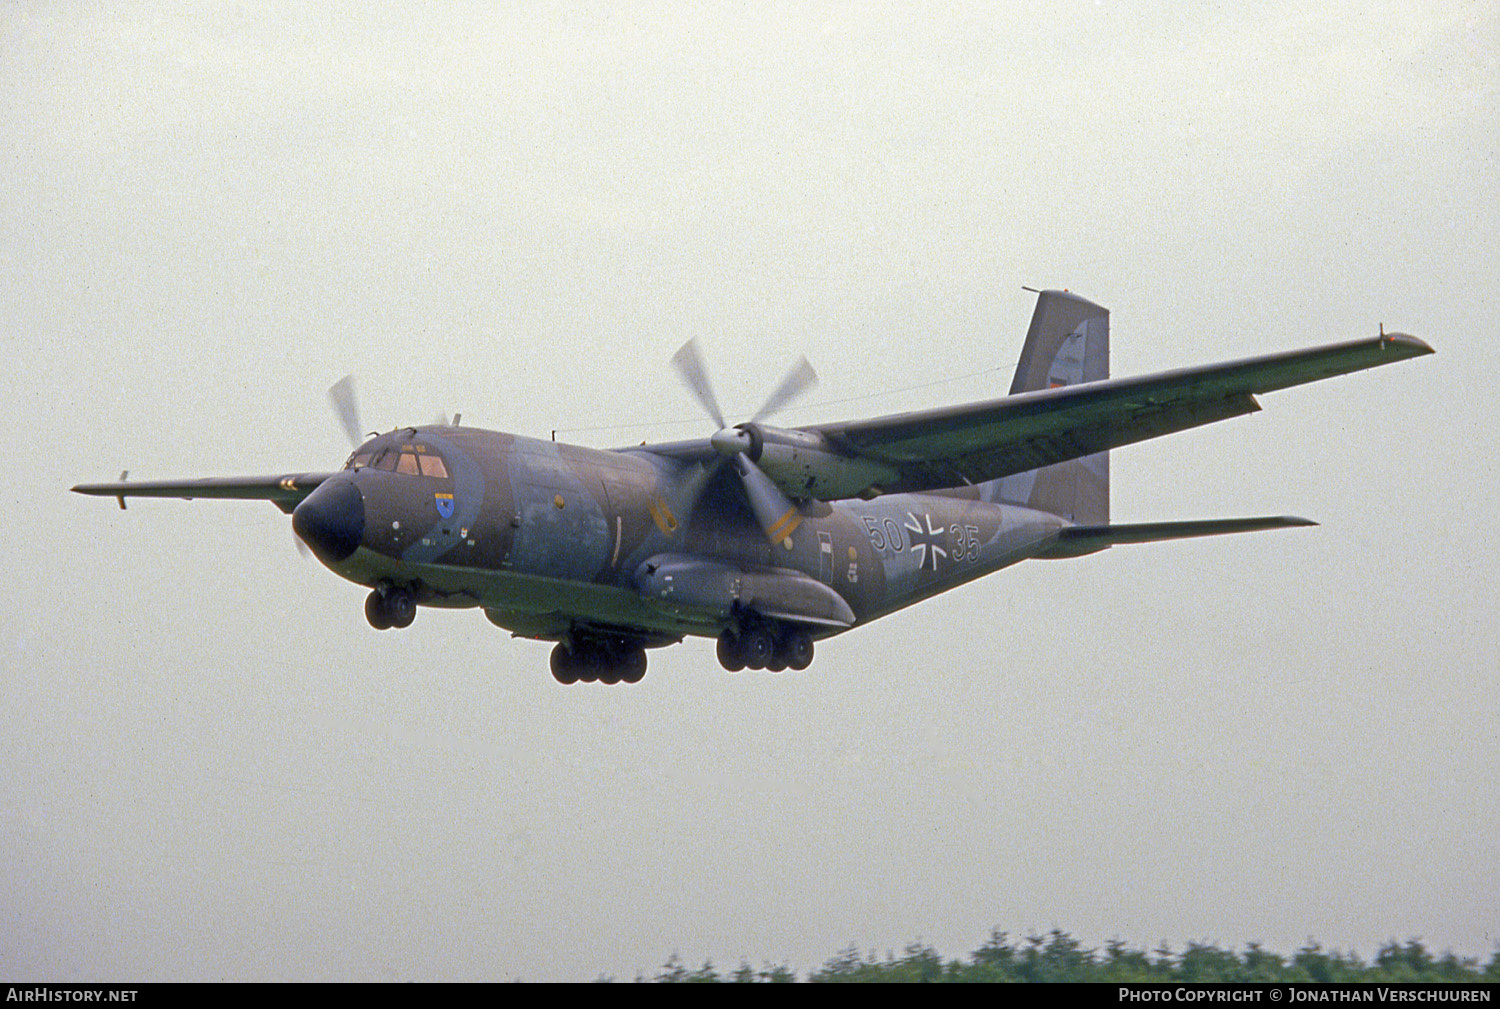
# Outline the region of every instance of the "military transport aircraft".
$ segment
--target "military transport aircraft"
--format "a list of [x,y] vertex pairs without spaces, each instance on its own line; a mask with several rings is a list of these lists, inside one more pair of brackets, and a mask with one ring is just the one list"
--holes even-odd
[[1427,354],[1433,349],[1410,335],[1381,332],[1378,337],[1133,378],[1109,378],[1108,311],[1067,291],[1048,290],[1038,300],[1008,396],[983,402],[847,422],[777,429],[762,420],[816,382],[803,360],[749,422],[727,425],[693,340],[672,361],[717,428],[711,437],[603,451],[451,424],[401,428],[363,440],[348,380],[329,391],[356,450],[339,471],[152,482],[130,481],[75,486],[81,494],[126,497],[265,499],[291,514],[295,533],[334,573],[370,589],[364,614],[377,629],[408,627],[420,606],[482,609],[489,620],[516,636],[554,642],[550,666],[557,681],[638,682],[646,671],[646,651],[694,636],[713,637],[724,669],[805,669],[816,642],[1030,557],[1071,558],[1126,544],[1315,524],[1291,516],[1121,524],[1109,522],[1109,449],[1256,411],[1258,394]]

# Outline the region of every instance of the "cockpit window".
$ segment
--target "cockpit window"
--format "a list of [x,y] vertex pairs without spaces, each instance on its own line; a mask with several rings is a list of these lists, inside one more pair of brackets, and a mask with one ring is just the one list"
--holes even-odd
[[344,468],[350,470],[368,468],[436,479],[448,479],[449,472],[443,459],[424,444],[408,444],[400,446],[392,445],[358,449],[347,461]]

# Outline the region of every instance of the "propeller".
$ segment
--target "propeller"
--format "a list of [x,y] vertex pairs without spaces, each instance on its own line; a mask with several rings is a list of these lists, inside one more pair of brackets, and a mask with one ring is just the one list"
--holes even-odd
[[[783,542],[802,520],[798,509],[778,486],[759,468],[751,457],[757,438],[744,426],[728,427],[710,382],[696,339],[689,339],[670,359],[684,383],[719,428],[709,439],[721,458],[706,474],[700,485],[694,489],[691,499],[695,504],[713,473],[726,461],[731,462],[743,485],[748,503],[772,544]],[[816,373],[804,357],[799,358],[748,423],[753,424],[783,408],[818,383]]]
[[353,447],[357,447],[363,442],[363,430],[360,423],[358,407],[354,391],[352,375],[346,375],[332,386],[328,391],[328,396]]
[[752,417],[750,422],[754,423],[777,412],[817,384],[817,375],[805,357],[799,357],[774,391],[761,407]]
[[[328,390],[328,397],[352,446],[357,448],[364,441],[352,375],[345,375]],[[307,559],[313,556],[310,549],[300,536],[293,534],[294,543],[301,557]]]
[[696,338],[691,338],[672,356],[671,362],[687,387],[695,396],[719,428],[723,430],[726,426],[723,414],[713,393],[706,369],[697,345]]

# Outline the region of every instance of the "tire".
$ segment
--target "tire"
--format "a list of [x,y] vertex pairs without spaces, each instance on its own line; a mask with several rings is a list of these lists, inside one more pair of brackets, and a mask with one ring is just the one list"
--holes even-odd
[[772,660],[775,650],[775,641],[771,634],[763,629],[756,629],[744,635],[740,641],[740,654],[746,667],[753,669],[765,669]]
[[792,670],[803,671],[811,664],[814,656],[814,642],[807,630],[792,630],[781,643],[780,656]]
[[620,665],[622,682],[632,684],[640,682],[647,670],[647,657],[644,648],[636,648],[626,653]]
[[549,663],[552,674],[559,684],[570,685],[579,680],[578,667],[573,655],[564,643],[558,643],[554,648],[550,656]]
[[399,629],[409,627],[414,621],[417,609],[415,600],[410,590],[403,588],[392,588],[385,598],[385,609],[390,618],[391,626]]
[[381,630],[391,629],[392,625],[390,617],[384,604],[384,600],[379,590],[375,590],[370,593],[364,604],[364,611],[368,622],[374,629]]
[[741,651],[739,638],[727,629],[719,637],[716,649],[718,659],[722,667],[729,672],[739,672],[745,668],[745,662]]

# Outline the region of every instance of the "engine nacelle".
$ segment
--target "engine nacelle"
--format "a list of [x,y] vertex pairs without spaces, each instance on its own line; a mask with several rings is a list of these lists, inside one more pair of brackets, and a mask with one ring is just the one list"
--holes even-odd
[[897,478],[896,471],[876,461],[845,455],[829,444],[824,436],[815,432],[769,427],[754,422],[735,427],[749,441],[745,454],[784,492],[791,498],[812,498],[828,501],[857,497],[870,497],[879,493],[880,486]]

